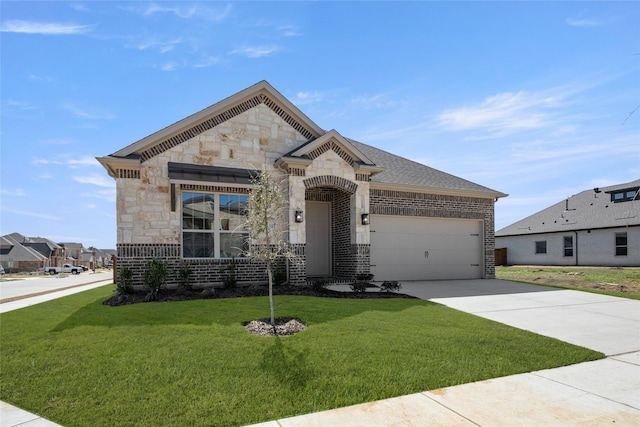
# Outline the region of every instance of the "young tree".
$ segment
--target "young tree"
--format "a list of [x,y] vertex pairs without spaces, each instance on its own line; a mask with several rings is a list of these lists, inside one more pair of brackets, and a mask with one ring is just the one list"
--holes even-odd
[[275,264],[280,257],[289,258],[293,256],[287,237],[288,231],[286,227],[288,211],[288,204],[286,198],[286,182],[284,178],[275,178],[269,171],[263,171],[252,179],[253,188],[249,196],[249,205],[246,222],[246,228],[249,233],[249,249],[245,251],[247,256],[266,263],[268,279],[270,311],[270,317],[271,325],[275,326],[273,295],[273,280]]

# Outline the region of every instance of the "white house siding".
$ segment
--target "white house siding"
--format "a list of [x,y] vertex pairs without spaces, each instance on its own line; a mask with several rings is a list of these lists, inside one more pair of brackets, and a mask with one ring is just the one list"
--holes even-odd
[[[537,234],[513,236],[496,237],[496,248],[508,248],[507,257],[508,265],[553,265],[614,266],[640,266],[640,227],[621,227],[616,228],[589,230],[569,231],[560,233]],[[615,234],[627,232],[628,256],[615,256]],[[570,257],[564,256],[564,236],[573,236],[574,255]],[[535,254],[535,241],[547,241],[547,254]]]

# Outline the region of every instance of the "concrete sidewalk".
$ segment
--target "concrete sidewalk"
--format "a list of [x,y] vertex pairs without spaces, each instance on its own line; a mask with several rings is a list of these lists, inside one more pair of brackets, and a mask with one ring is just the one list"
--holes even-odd
[[[369,426],[591,426],[609,425],[640,427],[640,301],[496,280],[463,280],[459,281],[419,282],[402,283],[402,292],[506,324],[603,352],[609,357],[603,360],[472,383],[273,421],[255,425],[260,427]],[[2,402],[0,406],[0,426],[56,426],[58,425]],[[56,298],[55,293],[41,297]]]

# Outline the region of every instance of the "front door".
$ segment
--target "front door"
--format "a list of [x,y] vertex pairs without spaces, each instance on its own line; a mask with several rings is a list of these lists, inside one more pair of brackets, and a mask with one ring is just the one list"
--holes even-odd
[[306,271],[307,277],[331,276],[331,256],[330,233],[330,210],[331,204],[327,202],[309,202],[306,203]]

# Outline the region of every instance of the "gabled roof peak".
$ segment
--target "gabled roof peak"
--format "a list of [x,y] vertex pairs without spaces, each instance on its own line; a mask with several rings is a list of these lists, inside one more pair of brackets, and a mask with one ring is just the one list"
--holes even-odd
[[109,158],[134,158],[138,156],[142,162],[173,147],[178,145],[258,105],[263,104],[270,108],[290,125],[308,139],[314,139],[325,133],[323,130],[265,80],[263,80],[231,96],[154,133],[108,156],[99,159],[103,164]]

